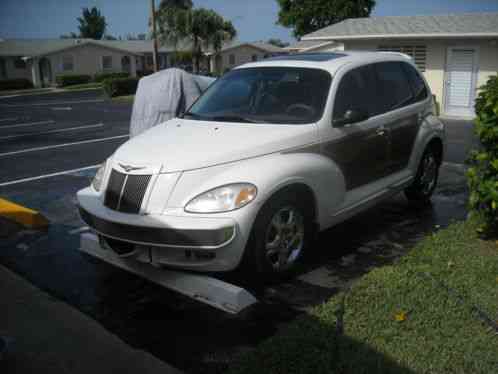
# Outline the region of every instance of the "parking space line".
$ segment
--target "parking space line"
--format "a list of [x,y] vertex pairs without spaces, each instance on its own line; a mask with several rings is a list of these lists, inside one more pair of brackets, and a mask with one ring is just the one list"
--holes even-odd
[[68,170],[49,174],[32,177],[15,180],[6,182],[0,183],[0,187],[29,182],[52,177],[68,174],[70,174],[86,170],[97,169],[102,164],[98,164],[96,165],[88,166],[76,169]]
[[41,151],[69,146],[92,143],[100,142],[117,139],[129,137],[127,133],[126,135],[121,135],[103,138],[99,138],[75,142],[48,146],[38,147],[26,149],[15,151],[0,153],[0,157],[7,156],[15,155],[25,153],[37,151]]
[[90,103],[105,102],[105,100],[103,99],[89,99],[89,100],[67,101],[62,101],[52,102],[48,101],[44,102],[20,104],[0,104],[0,106],[11,107],[18,107],[35,106],[56,105],[54,106],[61,105],[73,104],[86,103]]
[[18,117],[13,117],[9,118],[4,118],[0,119],[0,122],[7,121],[13,121],[18,119]]
[[105,125],[102,123],[98,124],[85,126],[81,126],[63,129],[52,130],[43,132],[35,133],[30,133],[13,135],[5,136],[0,137],[0,140],[3,140],[17,138],[29,136],[44,135],[44,134],[57,133],[70,131],[74,131],[84,129],[102,127]]
[[51,124],[55,123],[55,121],[51,120],[45,120],[47,121],[42,121],[26,123],[16,124],[12,125],[0,126],[0,130],[2,129],[11,128],[24,127],[36,125]]

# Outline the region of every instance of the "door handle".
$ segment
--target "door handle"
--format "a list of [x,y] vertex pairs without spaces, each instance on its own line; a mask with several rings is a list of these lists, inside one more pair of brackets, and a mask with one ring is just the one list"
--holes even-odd
[[385,132],[385,128],[384,127],[380,127],[382,128],[378,128],[376,131],[376,134],[379,136],[384,136],[386,131]]

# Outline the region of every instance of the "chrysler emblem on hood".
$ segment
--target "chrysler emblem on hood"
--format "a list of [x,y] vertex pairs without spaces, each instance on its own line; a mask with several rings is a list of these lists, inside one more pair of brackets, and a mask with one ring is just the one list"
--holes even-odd
[[135,167],[130,165],[126,165],[119,163],[119,166],[127,172],[138,170],[144,169],[146,167]]

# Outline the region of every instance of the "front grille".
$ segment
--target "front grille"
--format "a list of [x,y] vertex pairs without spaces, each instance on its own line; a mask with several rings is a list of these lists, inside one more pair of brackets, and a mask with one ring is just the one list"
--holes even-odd
[[127,213],[138,213],[140,209],[147,187],[150,181],[151,175],[129,175],[121,173],[113,169],[110,176],[104,200],[104,205],[111,209]]

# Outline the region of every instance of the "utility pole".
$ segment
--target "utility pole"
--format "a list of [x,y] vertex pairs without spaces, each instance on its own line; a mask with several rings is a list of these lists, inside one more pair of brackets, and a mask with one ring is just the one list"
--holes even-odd
[[155,0],[151,0],[151,16],[152,28],[153,50],[153,68],[154,72],[158,72],[158,45],[157,41],[156,24],[156,23]]

